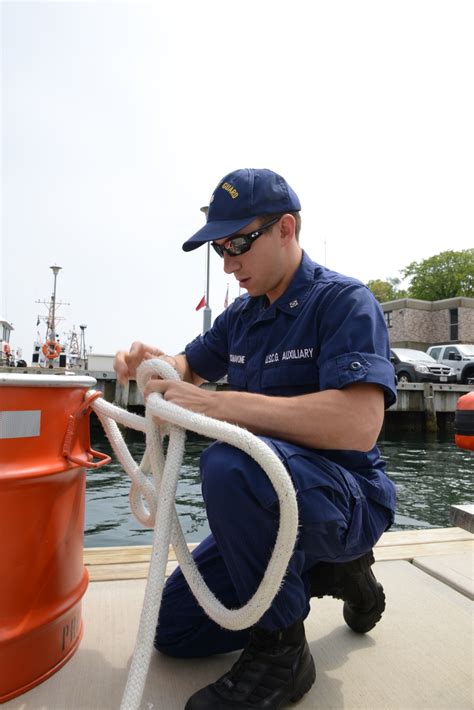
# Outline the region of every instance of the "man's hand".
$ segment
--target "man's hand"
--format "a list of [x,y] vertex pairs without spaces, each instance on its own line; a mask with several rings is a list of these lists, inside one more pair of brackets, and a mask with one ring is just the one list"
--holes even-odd
[[160,357],[164,357],[168,362],[175,359],[166,357],[163,351],[158,348],[136,341],[132,343],[130,351],[121,351],[116,353],[113,365],[116,372],[119,383],[125,385],[129,379],[136,377],[136,371],[139,365],[145,360]]
[[192,411],[209,416],[215,416],[214,408],[215,396],[215,392],[204,390],[193,384],[180,381],[157,379],[150,379],[147,384],[144,391],[145,401],[151,393],[156,392],[161,393],[165,400]]

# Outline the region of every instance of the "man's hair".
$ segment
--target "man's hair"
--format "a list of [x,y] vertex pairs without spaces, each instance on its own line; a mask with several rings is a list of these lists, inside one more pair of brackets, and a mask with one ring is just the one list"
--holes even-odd
[[269,221],[273,218],[281,217],[285,214],[291,214],[295,219],[296,224],[295,227],[295,237],[297,242],[299,242],[299,238],[301,227],[301,215],[299,211],[290,211],[288,212],[271,214],[261,215],[260,218],[262,220],[262,224]]

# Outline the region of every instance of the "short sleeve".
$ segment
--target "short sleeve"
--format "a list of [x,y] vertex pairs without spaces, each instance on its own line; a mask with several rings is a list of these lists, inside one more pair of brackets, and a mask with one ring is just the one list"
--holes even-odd
[[319,355],[320,389],[340,389],[354,383],[360,382],[377,384],[383,387],[386,407],[391,406],[396,400],[396,384],[394,368],[390,360],[390,349],[387,329],[380,306],[370,291],[364,286],[358,283],[342,287],[333,288],[331,296],[326,302],[323,314],[320,318],[318,331],[321,345]]
[[226,374],[228,366],[228,340],[227,331],[228,311],[231,309],[227,309],[221,315],[217,317],[212,326],[205,334],[198,336],[185,347],[185,354],[192,371],[208,381],[216,381]]

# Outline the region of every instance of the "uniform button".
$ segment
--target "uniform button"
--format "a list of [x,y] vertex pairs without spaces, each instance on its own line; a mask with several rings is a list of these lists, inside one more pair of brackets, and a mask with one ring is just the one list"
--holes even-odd
[[350,369],[354,371],[360,370],[362,368],[362,364],[360,362],[356,361],[355,361],[351,363],[350,364]]

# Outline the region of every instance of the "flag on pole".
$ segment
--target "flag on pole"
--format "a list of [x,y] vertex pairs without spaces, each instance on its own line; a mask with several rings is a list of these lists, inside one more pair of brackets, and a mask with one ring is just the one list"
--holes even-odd
[[197,311],[206,306],[206,300],[205,295],[203,295],[195,310]]
[[227,289],[225,298],[224,303],[224,308],[227,308],[229,304],[229,284],[227,284]]

